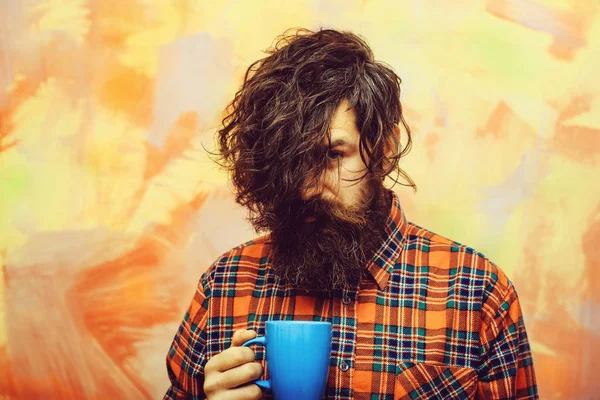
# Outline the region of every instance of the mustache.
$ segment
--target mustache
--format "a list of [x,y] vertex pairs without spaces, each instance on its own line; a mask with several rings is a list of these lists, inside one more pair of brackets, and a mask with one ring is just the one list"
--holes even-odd
[[309,219],[314,219],[314,222],[337,222],[346,223],[358,226],[363,226],[367,221],[367,216],[365,211],[366,207],[362,204],[358,204],[353,206],[346,206],[338,202],[320,198],[314,198],[306,200],[298,200],[294,206],[296,211],[295,216],[295,222],[302,223]]

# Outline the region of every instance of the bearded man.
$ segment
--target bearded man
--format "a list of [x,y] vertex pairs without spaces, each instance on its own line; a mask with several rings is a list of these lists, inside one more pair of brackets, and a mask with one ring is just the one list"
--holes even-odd
[[218,133],[220,163],[230,171],[238,203],[248,208],[251,224],[265,235],[226,252],[204,273],[166,358],[171,385],[164,399],[256,399],[270,395],[251,382],[263,374],[265,352],[240,346],[264,331],[266,320],[316,320],[332,322],[333,334],[326,398],[331,399],[472,399],[538,399],[537,388],[530,349],[518,299],[513,284],[495,264],[476,251],[418,226],[406,220],[398,196],[384,185],[385,178],[416,188],[414,183],[398,164],[411,147],[411,132],[403,117],[400,99],[400,79],[391,68],[375,60],[367,43],[355,34],[328,29],[316,31],[301,30],[282,35],[266,57],[251,64]]

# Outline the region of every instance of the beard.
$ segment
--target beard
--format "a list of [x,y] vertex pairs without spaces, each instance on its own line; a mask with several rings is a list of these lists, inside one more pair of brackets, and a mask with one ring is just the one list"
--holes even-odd
[[296,200],[281,207],[281,213],[276,212],[278,224],[271,230],[271,239],[273,247],[273,269],[276,274],[295,289],[310,291],[331,291],[343,289],[356,289],[368,263],[381,245],[385,237],[385,224],[390,213],[391,197],[380,180],[368,179],[356,206],[350,207],[319,198],[308,200]]

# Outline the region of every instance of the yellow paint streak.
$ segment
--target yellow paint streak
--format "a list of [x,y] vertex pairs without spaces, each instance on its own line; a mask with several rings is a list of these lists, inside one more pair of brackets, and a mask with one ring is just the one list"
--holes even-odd
[[35,18],[31,29],[40,32],[49,32],[58,31],[67,32],[77,43],[82,44],[89,31],[91,23],[89,19],[90,13],[85,0],[48,0],[31,8],[30,12]]

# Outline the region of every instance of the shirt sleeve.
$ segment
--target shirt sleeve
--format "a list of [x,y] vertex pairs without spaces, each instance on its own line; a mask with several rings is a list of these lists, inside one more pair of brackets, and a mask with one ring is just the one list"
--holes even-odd
[[206,362],[206,329],[208,314],[208,299],[206,294],[205,281],[206,275],[204,275],[199,284],[191,303],[186,312],[173,341],[166,358],[167,370],[171,385],[164,396],[164,400],[188,400],[206,399],[203,391],[204,377],[204,366]]
[[505,277],[501,276],[499,281],[506,281],[497,283],[484,304],[484,314],[490,317],[483,317],[480,337],[481,341],[481,351],[478,371],[479,379],[477,393],[479,399],[539,399],[531,352],[523,319],[520,303],[513,285]]

